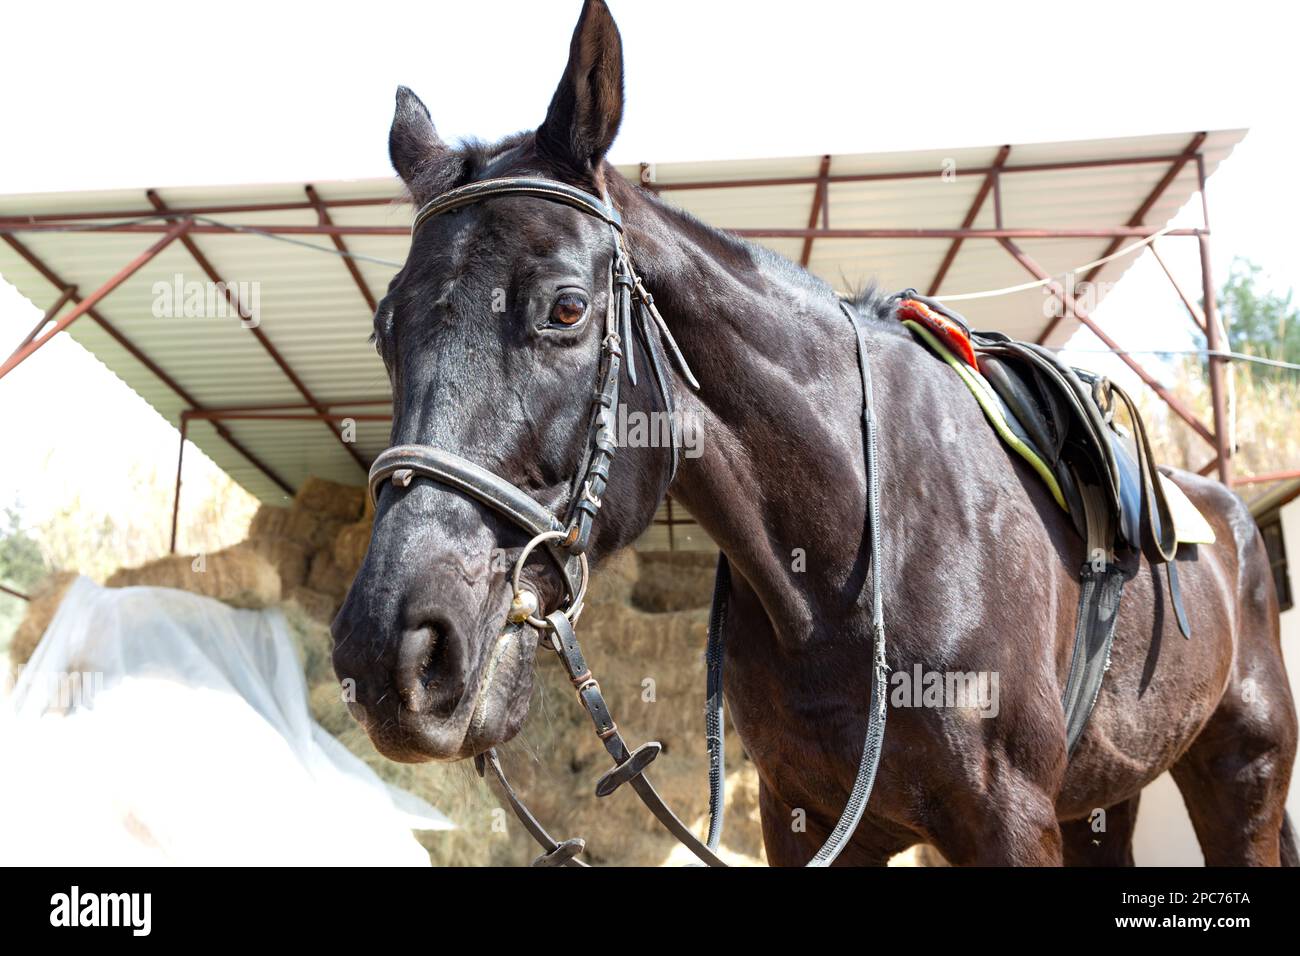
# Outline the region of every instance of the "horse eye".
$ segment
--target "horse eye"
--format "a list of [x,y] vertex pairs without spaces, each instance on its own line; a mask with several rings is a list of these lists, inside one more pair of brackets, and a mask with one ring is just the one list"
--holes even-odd
[[588,304],[585,298],[578,294],[567,292],[561,294],[553,304],[550,314],[550,320],[552,324],[568,327],[578,324],[585,316]]

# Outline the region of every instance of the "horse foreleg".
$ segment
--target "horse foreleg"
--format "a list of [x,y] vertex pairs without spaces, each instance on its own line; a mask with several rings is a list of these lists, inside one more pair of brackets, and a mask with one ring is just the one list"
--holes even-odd
[[[759,805],[765,851],[769,865],[799,867],[806,865],[829,836],[829,829],[810,819],[800,809],[786,805],[760,781],[759,790]],[[838,866],[884,866],[891,856],[915,843],[915,839],[901,840],[876,832],[869,821],[864,819],[853,837],[833,865]]]
[[1137,817],[1140,794],[1104,809],[1104,817],[1099,821],[1092,818],[1062,822],[1060,826],[1063,844],[1063,858],[1065,866],[1121,866],[1130,867],[1135,865],[1132,849],[1132,840]]
[[1008,767],[980,791],[961,793],[931,825],[930,842],[955,866],[973,865],[990,866],[1061,866],[1063,861],[1062,834],[1050,790]]

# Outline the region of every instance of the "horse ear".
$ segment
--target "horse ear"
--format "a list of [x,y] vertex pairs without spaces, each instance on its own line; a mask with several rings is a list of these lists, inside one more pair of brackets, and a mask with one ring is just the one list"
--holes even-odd
[[389,153],[394,169],[408,186],[414,188],[421,174],[433,162],[447,152],[447,147],[437,133],[428,110],[415,93],[405,86],[399,86],[396,95],[396,108],[389,135]]
[[580,175],[594,175],[618,132],[623,110],[623,67],[621,41],[617,27],[604,0],[586,0],[572,38],[566,70],[555,92],[546,117],[535,135],[539,151]]

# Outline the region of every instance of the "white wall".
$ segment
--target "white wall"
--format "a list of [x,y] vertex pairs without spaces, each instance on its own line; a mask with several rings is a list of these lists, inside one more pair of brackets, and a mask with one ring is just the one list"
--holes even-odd
[[[1170,775],[1165,773],[1143,791],[1134,843],[1135,862],[1139,865],[1200,866],[1203,859],[1180,795]],[[1300,604],[1281,615],[1281,642],[1293,697],[1300,701]],[[1288,549],[1289,571],[1292,595],[1300,595],[1300,498],[1283,508],[1281,514],[1284,540]],[[1300,826],[1300,788],[1294,775],[1287,801],[1287,808],[1294,825]]]

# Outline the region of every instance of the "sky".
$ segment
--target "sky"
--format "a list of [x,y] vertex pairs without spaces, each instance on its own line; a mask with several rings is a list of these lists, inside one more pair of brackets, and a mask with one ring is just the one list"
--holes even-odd
[[[1300,287],[1297,190],[1294,57],[1277,3],[994,3],[704,2],[611,0],[624,39],[627,99],[624,124],[610,157],[614,162],[697,160],[971,146],[1247,127],[1252,131],[1209,183],[1217,278],[1238,253],[1262,264],[1276,288]],[[395,86],[409,84],[429,107],[443,138],[493,137],[539,123],[563,67],[578,0],[309,4],[235,1],[219,3],[58,3],[9,5],[1,16],[7,40],[0,62],[0,194],[86,189],[341,179],[390,175],[385,142]],[[46,507],[97,484],[69,464],[70,447],[97,455],[102,476],[129,460],[175,461],[175,432],[81,348],[63,336],[0,383],[6,450],[0,461],[0,506],[18,496]],[[1132,349],[1188,346],[1186,315],[1158,267],[1146,256],[1102,305],[1096,318]],[[0,339],[16,342],[40,313],[0,281]],[[1194,241],[1168,240],[1163,247],[1186,289],[1200,288]],[[1192,202],[1177,224],[1199,225],[1199,203]],[[1096,348],[1082,335],[1072,345]]]

